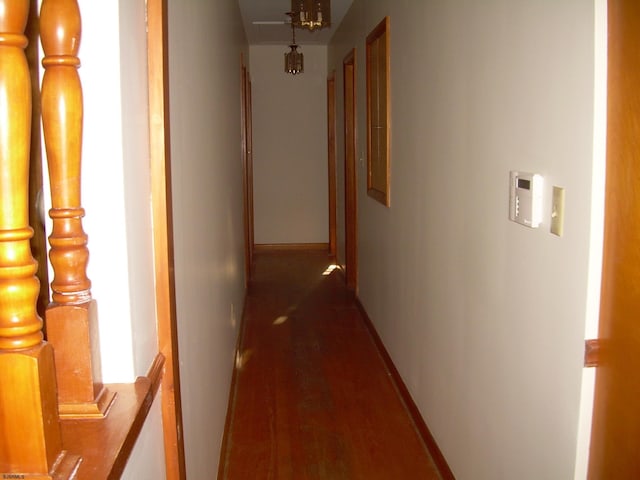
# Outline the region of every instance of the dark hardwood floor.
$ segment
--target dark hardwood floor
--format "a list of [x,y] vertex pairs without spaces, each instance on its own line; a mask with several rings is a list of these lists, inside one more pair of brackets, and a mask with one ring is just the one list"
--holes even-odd
[[324,252],[279,252],[256,254],[254,276],[249,289],[231,398],[227,430],[221,459],[220,478],[227,480],[290,479],[368,480],[440,479],[439,474],[401,398],[350,292],[344,287],[344,279],[338,271],[328,272],[330,260]]

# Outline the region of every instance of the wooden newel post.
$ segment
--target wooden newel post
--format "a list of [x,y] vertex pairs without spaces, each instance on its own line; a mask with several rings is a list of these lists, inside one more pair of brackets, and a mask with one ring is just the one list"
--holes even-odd
[[28,175],[31,121],[31,88],[28,66],[24,52],[27,42],[24,32],[28,14],[29,0],[0,0],[0,477],[9,478],[13,475],[29,475],[29,478],[67,478],[77,465],[78,458],[67,455],[63,451],[57,408],[54,359],[51,346],[43,341],[42,322],[36,311],[39,283],[35,275],[37,265],[31,253],[29,240],[34,235],[28,220]]
[[77,68],[81,65],[78,56],[81,34],[81,18],[77,0],[43,0],[40,14],[41,41],[45,56],[42,62],[45,71],[41,90],[43,126],[50,181],[52,207],[49,214],[53,222],[49,254],[55,277],[51,283],[52,301],[46,312],[48,341],[54,346],[57,373],[59,408],[61,416],[84,417],[99,417],[105,414],[113,398],[106,390],[101,380],[97,318],[97,308],[90,291],[91,285],[86,272],[89,255],[87,237],[82,226],[84,210],[81,206],[81,162],[83,107],[82,88]]

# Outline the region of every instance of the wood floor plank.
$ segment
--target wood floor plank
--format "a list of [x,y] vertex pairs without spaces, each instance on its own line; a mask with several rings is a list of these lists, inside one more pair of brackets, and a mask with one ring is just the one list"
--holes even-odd
[[336,271],[323,275],[331,262],[325,252],[264,252],[256,255],[254,276],[248,294],[230,414],[222,458],[221,477],[226,480],[263,479],[293,480],[414,479],[440,479],[439,474],[396,389],[351,293],[345,287],[343,277]]

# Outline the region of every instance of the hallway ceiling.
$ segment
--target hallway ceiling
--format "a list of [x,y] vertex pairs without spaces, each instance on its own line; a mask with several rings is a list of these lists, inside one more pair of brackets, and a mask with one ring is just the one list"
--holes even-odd
[[[250,45],[288,45],[291,41],[291,29],[286,12],[290,11],[291,5],[291,0],[238,0],[243,19],[245,30]],[[299,45],[324,45],[328,44],[337,27],[348,10],[353,0],[331,0],[331,13],[332,27],[313,32],[296,29],[296,40]]]

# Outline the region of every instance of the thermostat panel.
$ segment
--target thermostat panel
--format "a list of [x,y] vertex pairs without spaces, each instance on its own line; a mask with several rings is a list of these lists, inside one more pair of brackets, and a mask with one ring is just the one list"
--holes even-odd
[[513,221],[531,228],[537,228],[540,224],[542,220],[542,199],[543,179],[542,175],[523,172],[511,171],[510,176],[509,218]]

